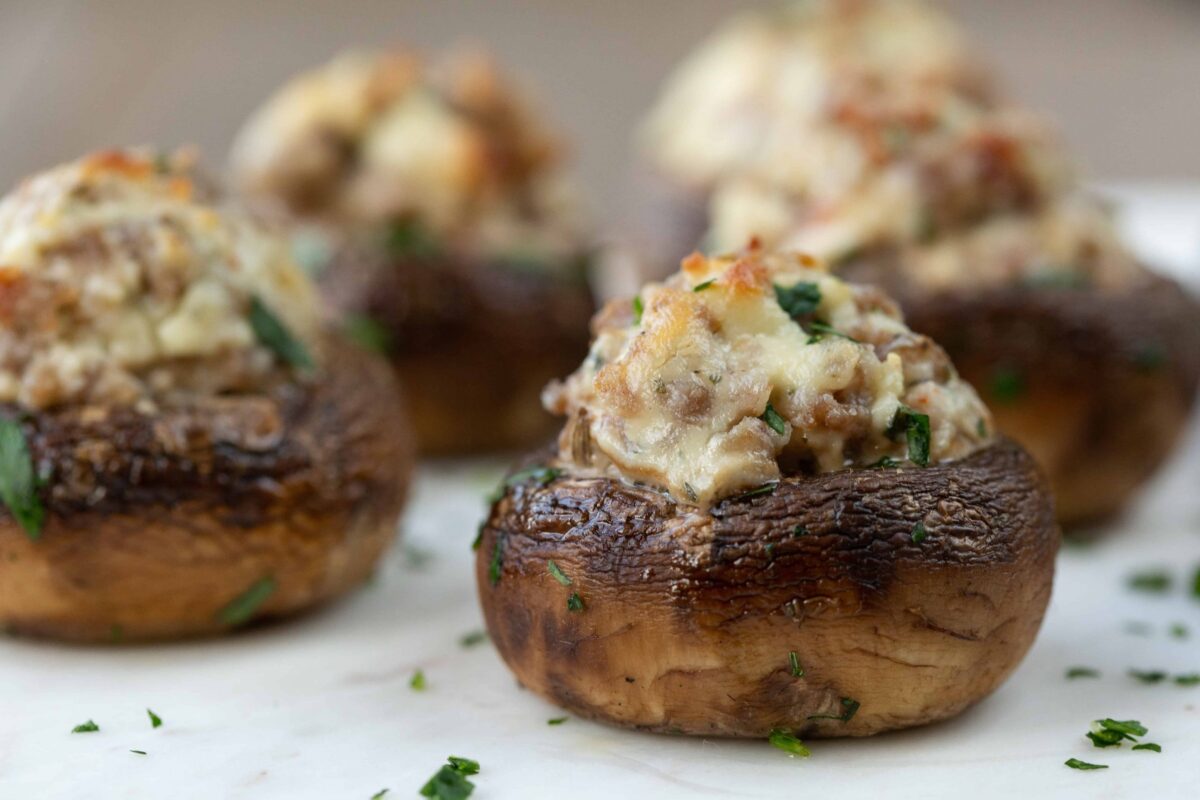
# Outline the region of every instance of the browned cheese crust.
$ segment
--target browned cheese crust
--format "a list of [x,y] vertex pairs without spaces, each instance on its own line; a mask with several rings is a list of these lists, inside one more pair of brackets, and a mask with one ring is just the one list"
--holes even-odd
[[862,268],[862,262],[840,271],[846,279],[876,281],[901,302],[909,326],[941,343],[962,376],[976,387],[993,412],[997,428],[1026,447],[1046,472],[1056,499],[1060,522],[1069,526],[1098,522],[1119,512],[1173,451],[1186,425],[1194,404],[1200,367],[1200,303],[1171,279],[1148,272],[1135,284],[1121,290],[1007,287],[998,289],[918,294],[886,277],[895,271]]
[[[47,513],[40,539],[32,542],[6,511],[0,513],[0,622],[13,632],[74,640],[161,639],[217,633],[245,619],[282,617],[319,604],[364,581],[392,539],[412,466],[412,446],[406,426],[397,424],[398,388],[385,363],[352,346],[330,343],[328,373],[310,387],[287,383],[269,394],[217,397],[147,415],[128,409],[74,409],[25,415],[21,424],[36,468],[46,479],[41,495]],[[236,604],[257,586],[266,598],[239,610]],[[3,414],[18,419],[18,412],[7,407]]]
[[552,437],[560,424],[541,408],[540,393],[548,381],[571,371],[588,352],[588,321],[595,307],[582,271],[562,275],[513,265],[477,265],[441,256],[397,259],[374,247],[347,247],[323,275],[323,288],[333,307],[341,314],[365,314],[387,330],[391,343],[388,355],[404,386],[421,453],[428,455],[448,455],[516,449],[539,445]]
[[[494,506],[482,532],[475,571],[490,636],[523,686],[581,716],[645,730],[714,736],[763,737],[776,728],[807,737],[863,736],[949,718],[991,693],[1018,664],[1034,640],[1050,595],[1058,535],[1050,495],[1031,458],[1013,443],[1003,440],[964,459],[920,468],[853,470],[784,479],[772,493],[724,500],[707,512],[678,505],[660,493],[607,479],[566,473],[542,486],[537,480],[518,482]],[[547,569],[551,559],[572,583],[563,587]],[[569,593],[578,593],[583,610],[568,610]]]

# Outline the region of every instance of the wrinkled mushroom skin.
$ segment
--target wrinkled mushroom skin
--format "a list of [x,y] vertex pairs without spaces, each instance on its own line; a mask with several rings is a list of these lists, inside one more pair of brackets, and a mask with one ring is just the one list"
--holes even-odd
[[310,387],[289,383],[268,395],[221,397],[148,415],[129,409],[80,409],[27,416],[22,424],[36,469],[49,475],[41,494],[47,517],[40,539],[32,542],[5,511],[0,518],[0,624],[17,633],[73,640],[140,640],[215,634],[230,627],[221,611],[265,578],[275,581],[275,588],[253,612],[255,619],[288,616],[334,597],[367,579],[392,538],[412,467],[411,436],[396,417],[400,401],[395,380],[385,362],[346,344],[331,344],[328,371]]
[[[607,479],[569,473],[541,487],[534,480],[512,487],[492,509],[477,553],[477,581],[489,631],[499,652],[525,687],[581,716],[640,729],[712,736],[765,737],[776,727],[807,737],[863,736],[949,718],[992,692],[1015,668],[1034,640],[1049,600],[1058,534],[1049,493],[1032,460],[1016,444],[1003,440],[961,461],[920,468],[850,471],[784,479],[772,494],[726,500],[706,512],[677,505],[662,494]],[[550,559],[573,581],[565,588],[547,570]],[[845,715],[844,697],[860,703],[849,720],[812,717]],[[566,598],[574,590],[583,598],[583,611],[569,611]],[[788,653],[794,651],[805,675],[793,676]],[[920,521],[928,537],[915,543],[911,534]],[[491,581],[492,564],[499,558],[498,581]]]
[[389,357],[404,386],[422,455],[450,455],[526,448],[542,444],[552,437],[559,424],[540,407],[540,391],[551,379],[570,372],[588,352],[588,322],[595,307],[583,274],[556,276],[529,267],[470,264],[436,256],[395,260],[367,248],[346,248],[322,277],[323,289],[338,314],[365,314],[389,331],[392,341]]
[[1182,435],[1193,406],[1200,369],[1200,304],[1175,282],[1149,273],[1140,284],[1120,292],[1056,288],[1018,289],[919,295],[884,280],[884,288],[896,293],[911,327],[943,345],[962,376],[976,387],[993,412],[998,429],[1024,445],[1044,469],[1054,492],[1060,520],[1067,527],[1100,521],[1121,511],[1135,492],[1167,458]]

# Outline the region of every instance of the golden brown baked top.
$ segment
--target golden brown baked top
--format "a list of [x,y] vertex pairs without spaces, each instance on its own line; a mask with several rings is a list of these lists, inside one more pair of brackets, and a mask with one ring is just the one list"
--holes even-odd
[[429,63],[408,51],[350,52],[289,82],[256,113],[238,137],[233,154],[235,172],[249,194],[280,199],[292,213],[344,225],[371,226],[401,222],[416,223],[438,240],[484,255],[538,255],[574,254],[580,245],[575,204],[560,169],[560,147],[488,59],[478,54],[460,54]]
[[[764,165],[784,174],[782,181],[842,184],[861,168],[863,156],[855,142],[841,140],[856,127],[869,128],[882,119],[897,123],[926,124],[929,107],[989,97],[992,91],[981,67],[954,25],[928,5],[910,0],[811,0],[739,14],[712,35],[673,74],[643,129],[643,145],[652,164],[674,181],[707,190],[719,179]],[[828,124],[835,117],[844,117],[842,127]]]
[[280,377],[289,367],[317,358],[319,312],[314,287],[293,262],[287,242],[239,210],[219,205],[199,190],[188,155],[156,156],[146,151],[100,152],[31,177],[0,202],[0,402],[14,402],[33,410],[68,404],[129,405],[154,402],[177,392],[211,394],[254,390]]
[[797,254],[765,254],[753,246],[740,254],[708,258],[695,254],[684,260],[681,271],[661,284],[647,284],[636,300],[613,300],[593,321],[595,339],[589,356],[575,374],[547,388],[543,401],[549,410],[569,417],[558,444],[563,461],[661,487],[682,502],[706,504],[798,472],[824,472],[908,461],[921,465],[960,458],[992,441],[991,417],[972,388],[959,378],[940,346],[906,328],[894,303],[875,288],[848,284],[832,276],[816,260]]

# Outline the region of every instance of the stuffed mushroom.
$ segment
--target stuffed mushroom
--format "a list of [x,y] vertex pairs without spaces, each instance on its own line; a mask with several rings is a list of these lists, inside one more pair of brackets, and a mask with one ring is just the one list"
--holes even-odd
[[412,463],[412,446],[394,376],[385,361],[323,328],[315,288],[295,264],[286,238],[202,188],[185,153],[170,157],[134,151],[97,153],[28,179],[0,203],[0,600],[0,624],[18,633],[77,640],[142,640],[218,633],[254,619],[287,615],[315,606],[366,580],[393,537]]
[[467,54],[428,63],[407,52],[350,53],[287,84],[246,126],[234,148],[234,171],[247,196],[281,208],[302,226],[296,241],[303,257],[318,269],[327,298],[350,332],[386,353],[406,385],[421,451],[428,454],[451,454],[529,446],[551,437],[554,423],[535,402],[543,383],[574,365],[587,349],[587,320],[594,309],[587,281],[588,248],[573,194],[560,171],[560,148],[486,58]]
[[807,257],[749,250],[734,256],[685,259],[682,272],[626,301],[613,301],[597,316],[591,354],[573,375],[547,388],[546,407],[567,417],[556,448],[534,456],[506,479],[477,540],[476,579],[491,639],[522,685],[582,716],[644,730],[702,735],[766,737],[780,731],[815,737],[868,735],[951,717],[993,691],[1012,672],[1034,640],[1050,595],[1058,536],[1050,494],[1032,459],[1019,446],[995,433],[989,411],[935,343],[905,327],[894,303],[876,289],[843,283]]
[[[1082,191],[1069,157],[1041,119],[1009,103],[989,88],[952,27],[931,11],[906,0],[830,1],[799,5],[783,16],[757,15],[732,27],[686,67],[653,119],[665,153],[676,153],[684,143],[719,154],[730,148],[741,156],[707,186],[707,245],[722,251],[756,236],[767,246],[815,253],[846,278],[878,284],[899,302],[911,327],[937,340],[992,407],[999,429],[1026,446],[1050,477],[1062,522],[1078,526],[1117,514],[1174,448],[1192,408],[1200,366],[1200,332],[1192,323],[1200,307],[1179,285],[1146,269],[1121,243],[1106,207]],[[757,98],[755,148],[738,146],[715,124],[717,109],[735,107],[731,99],[718,94],[672,129],[670,112],[728,57],[725,52],[762,39],[770,42],[754,80],[734,93]],[[926,56],[902,67],[891,59],[926,44]],[[881,25],[899,13],[921,25]]]

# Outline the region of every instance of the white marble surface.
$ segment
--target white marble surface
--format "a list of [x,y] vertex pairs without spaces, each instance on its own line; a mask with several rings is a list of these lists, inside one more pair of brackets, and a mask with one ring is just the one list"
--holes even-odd
[[[480,626],[467,549],[498,465],[465,465],[425,469],[404,526],[407,546],[396,549],[373,585],[318,615],[222,640],[153,647],[81,648],[14,640],[0,641],[0,798],[265,798],[366,800],[383,787],[394,797],[411,797],[449,754],[473,757],[482,763],[475,798],[739,797],[910,798],[961,796],[985,798],[1195,798],[1200,748],[1200,688],[1140,684],[1126,675],[1127,668],[1200,671],[1200,605],[1179,586],[1169,595],[1139,595],[1125,589],[1125,577],[1137,568],[1166,566],[1183,582],[1200,564],[1200,425],[1181,453],[1113,534],[1093,547],[1063,550],[1054,598],[1040,639],[1015,676],[994,696],[950,723],[865,740],[812,742],[813,757],[797,761],[761,742],[688,739],[625,732],[574,719],[554,728],[545,723],[562,712],[518,688],[488,643],[464,650],[458,638]],[[1082,737],[1092,719],[1106,716],[1143,721],[1164,753],[1096,750]],[[1189,246],[1185,224],[1158,225],[1167,252],[1200,254],[1200,231]],[[1133,192],[1132,218],[1165,200],[1144,188]],[[1111,765],[1109,770],[1083,773],[1062,766],[1072,756]],[[1098,667],[1102,678],[1067,681],[1063,670],[1076,665]],[[1188,200],[1192,214],[1167,201],[1170,220],[1200,220],[1200,204]],[[418,667],[428,676],[426,692],[411,691],[408,680]],[[99,733],[71,735],[71,727],[90,718],[102,727]],[[1187,640],[1168,636],[1168,625],[1179,622],[1192,630]],[[149,706],[165,720],[152,731],[145,712]],[[1130,633],[1130,623],[1149,625],[1148,633]],[[1153,218],[1130,226],[1155,231]]]

